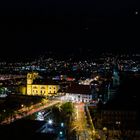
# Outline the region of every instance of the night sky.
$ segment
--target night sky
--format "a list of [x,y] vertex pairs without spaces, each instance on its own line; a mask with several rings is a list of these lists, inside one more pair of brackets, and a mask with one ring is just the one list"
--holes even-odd
[[14,1],[6,0],[0,3],[0,32],[1,36],[0,40],[1,52],[0,58],[12,58],[22,56],[26,56],[38,54],[48,50],[53,50],[57,51],[72,50],[75,48],[91,49],[93,51],[112,51],[125,52],[140,51],[139,47],[140,33],[140,2],[137,0],[72,0],[65,0],[61,1],[55,0],[44,0],[36,1],[38,0],[26,1]]

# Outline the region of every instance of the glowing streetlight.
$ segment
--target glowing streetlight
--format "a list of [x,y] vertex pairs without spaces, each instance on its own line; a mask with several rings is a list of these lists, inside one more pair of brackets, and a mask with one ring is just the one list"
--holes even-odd
[[64,133],[61,131],[58,133],[61,135]]
[[64,127],[64,123],[61,123],[61,127]]
[[52,125],[53,124],[53,120],[51,119],[49,119],[48,122],[48,124]]
[[107,131],[107,128],[105,127],[103,127],[103,131]]
[[77,118],[78,120],[78,106],[74,106],[76,107],[76,112]]

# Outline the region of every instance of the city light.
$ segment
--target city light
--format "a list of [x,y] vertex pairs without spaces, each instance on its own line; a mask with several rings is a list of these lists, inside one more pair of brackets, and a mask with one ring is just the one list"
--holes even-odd
[[52,125],[53,124],[53,120],[51,119],[49,119],[48,122],[48,124]]
[[[91,137],[105,140],[116,136],[109,134],[119,132],[119,128],[131,127],[128,120],[135,126],[135,122],[137,115],[137,107],[133,105],[137,99],[135,85],[139,85],[140,69],[140,62],[130,57],[126,57],[122,58],[118,56],[108,57],[101,57],[101,61],[97,59],[95,64],[94,60],[79,60],[63,61],[52,58],[53,59],[39,59],[33,62],[26,63],[22,63],[16,66],[4,64],[4,69],[10,69],[12,74],[4,74],[0,75],[0,96],[1,100],[0,105],[1,105],[0,118],[1,124],[9,124],[19,119],[19,121],[26,117],[30,119],[30,117],[42,126],[38,132],[45,133],[55,133],[59,138],[67,137],[67,132],[72,131],[75,136],[79,135],[79,139],[85,138],[86,139],[91,139]],[[131,93],[123,91],[123,97],[122,99],[120,93],[118,101],[118,90],[121,94],[121,83],[123,88],[130,89],[132,85]],[[128,86],[122,83],[129,82],[126,78],[133,77],[138,79],[133,86],[133,80]],[[131,99],[127,105],[122,105],[126,101],[128,95]],[[66,103],[71,103],[72,107],[68,108],[68,106],[62,106]],[[46,71],[44,74],[41,70],[42,66]],[[133,110],[128,111],[129,107]],[[15,70],[18,75],[14,74]],[[123,106],[124,110],[120,110]],[[0,70],[4,72],[3,68]]]
[[64,127],[64,123],[61,123],[61,127]]
[[44,117],[42,113],[43,112],[38,112],[37,114],[37,118],[36,119],[40,121],[44,121]]
[[61,131],[58,133],[61,135],[64,133]]

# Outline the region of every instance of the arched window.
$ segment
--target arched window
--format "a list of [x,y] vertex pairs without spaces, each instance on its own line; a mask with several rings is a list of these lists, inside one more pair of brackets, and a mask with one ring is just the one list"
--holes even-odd
[[45,89],[45,87],[41,87],[41,89]]
[[37,89],[36,85],[35,87],[34,85],[33,89]]

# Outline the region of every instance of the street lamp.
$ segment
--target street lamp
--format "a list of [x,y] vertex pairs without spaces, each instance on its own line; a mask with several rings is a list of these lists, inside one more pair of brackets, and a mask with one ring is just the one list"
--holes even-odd
[[64,127],[64,123],[59,124],[62,126],[60,127]]
[[49,119],[48,122],[48,124],[52,125],[53,124],[53,120],[51,119]]
[[64,133],[61,131],[58,133],[61,135]]
[[59,133],[59,137],[62,138],[64,135],[63,131],[60,131]]

